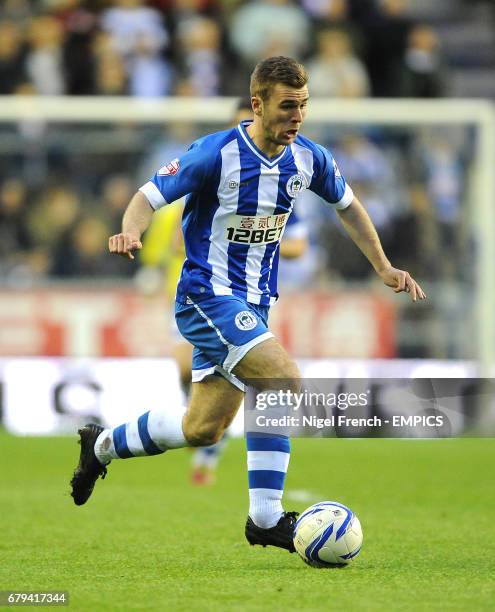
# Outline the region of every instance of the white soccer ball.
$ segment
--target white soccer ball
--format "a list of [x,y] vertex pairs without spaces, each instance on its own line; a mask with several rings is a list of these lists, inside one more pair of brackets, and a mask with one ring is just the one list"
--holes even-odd
[[327,567],[347,565],[353,561],[360,551],[363,539],[363,535],[360,523],[356,515],[347,507],[337,502],[331,501],[326,501],[312,505],[301,514],[296,523],[294,533],[294,545],[297,552],[306,563],[315,567]]

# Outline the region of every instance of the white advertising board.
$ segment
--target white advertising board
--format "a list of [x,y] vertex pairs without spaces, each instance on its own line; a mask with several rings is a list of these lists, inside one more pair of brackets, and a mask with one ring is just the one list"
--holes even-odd
[[[185,403],[179,384],[176,366],[172,359],[166,358],[147,359],[143,358],[100,358],[86,359],[64,358],[0,358],[0,413],[3,424],[9,432],[19,435],[40,435],[73,434],[81,424],[96,420],[107,426],[115,426],[154,408],[165,407],[169,410],[179,410]],[[469,378],[476,375],[475,365],[470,362],[418,360],[299,360],[303,377],[312,379],[387,378]],[[233,435],[242,433],[243,423],[241,408],[232,428]]]

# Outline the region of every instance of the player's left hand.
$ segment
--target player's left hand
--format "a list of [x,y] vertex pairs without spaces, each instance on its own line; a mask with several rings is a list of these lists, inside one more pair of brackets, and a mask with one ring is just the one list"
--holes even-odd
[[426,295],[418,283],[412,278],[408,272],[390,266],[390,267],[379,273],[380,276],[385,284],[393,289],[395,293],[408,292],[413,302],[426,299]]

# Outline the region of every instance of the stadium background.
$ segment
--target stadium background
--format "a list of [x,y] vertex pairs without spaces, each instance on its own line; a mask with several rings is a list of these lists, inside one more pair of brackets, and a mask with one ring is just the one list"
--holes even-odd
[[[163,400],[180,402],[180,391],[170,351],[172,339],[163,272],[107,255],[107,237],[116,231],[130,196],[155,170],[181,153],[198,136],[228,124],[238,96],[245,96],[252,64],[266,55],[285,54],[300,58],[309,67],[311,99],[318,105],[318,120],[307,123],[304,133],[331,148],[345,177],[367,206],[393,264],[409,269],[427,291],[428,303],[415,306],[383,289],[360,254],[342,233],[330,209],[309,195],[296,208],[309,229],[310,253],[281,271],[281,301],[272,311],[272,328],[308,372],[340,376],[474,376],[491,371],[493,354],[479,348],[484,330],[488,347],[494,346],[493,321],[479,316],[493,305],[481,281],[480,212],[478,108],[484,111],[495,97],[495,6],[489,0],[380,0],[152,1],[3,0],[0,9],[0,421],[9,433],[0,433],[4,543],[0,547],[6,558],[0,588],[70,586],[96,609],[106,600],[64,568],[62,548],[49,552],[49,534],[69,540],[75,527],[85,529],[85,521],[67,512],[68,498],[61,497],[73,460],[73,438],[22,439],[9,435],[71,433],[90,417],[113,425]],[[477,497],[471,517],[465,509],[462,518],[492,532],[486,511],[491,498],[480,477],[494,448],[481,440],[444,447],[377,446],[368,441],[349,454],[344,440],[325,450],[320,442],[302,441],[288,488],[300,510],[323,494],[355,505],[371,541],[368,554],[395,555],[406,568],[400,584],[407,590],[375,592],[373,582],[353,582],[363,609],[373,609],[366,593],[374,593],[377,608],[399,600],[406,610],[417,592],[422,603],[441,606],[443,597],[482,609],[489,599],[486,571],[487,538],[463,539],[458,568],[449,565],[454,555],[448,535],[460,539],[447,507]],[[116,520],[109,509],[120,503],[129,485],[143,492],[150,528],[162,519],[154,496],[175,497],[176,509],[198,503],[216,516],[211,525],[224,548],[239,536],[235,530],[222,532],[232,501],[228,478],[241,481],[234,511],[243,517],[243,453],[240,440],[229,449],[217,488],[218,511],[207,491],[196,496],[181,485],[187,457],[173,459],[174,476],[166,482],[156,463],[143,480],[139,466],[112,467],[120,486],[97,506],[106,520]],[[198,571],[197,591],[172,600],[173,610],[209,596],[225,571],[211,542],[201,541],[216,567],[209,584],[195,560],[184,559],[180,541],[169,533],[158,551],[179,565],[159,587],[153,582],[155,610],[166,585]],[[420,527],[441,549],[428,548],[426,557],[451,569],[450,575],[415,584],[414,565],[424,552],[413,540],[403,540],[417,555],[410,564],[405,549],[377,537],[383,515],[398,538],[403,537],[400,509],[413,508],[409,530]],[[382,122],[372,119],[384,97],[383,107],[418,116],[425,101],[448,104],[448,114],[458,120],[434,122],[444,107],[430,108],[422,121]],[[347,457],[352,478],[324,472],[307,484],[315,456],[323,463]],[[247,596],[253,585],[233,581],[223,604],[263,610]],[[36,542],[54,568],[41,572],[30,552]],[[348,606],[346,578],[339,576],[334,600]],[[332,108],[354,108],[359,118],[332,120]],[[136,593],[114,584],[119,594],[115,608],[135,600]],[[415,505],[417,498],[430,496],[431,522]],[[62,518],[56,530],[45,509],[53,502]],[[271,554],[275,579],[282,583],[285,569]],[[251,564],[248,554],[237,547],[233,564]],[[374,492],[362,479],[376,479],[374,464],[383,480]],[[483,100],[470,117],[464,99]],[[328,579],[307,577],[319,593]],[[445,523],[444,539],[437,537],[433,522]],[[106,527],[100,523],[90,537],[96,543]],[[475,558],[476,581],[464,567]],[[385,505],[393,487],[396,512]],[[33,545],[18,546],[24,530]],[[269,583],[258,584],[267,597],[273,592]],[[378,563],[381,578],[396,578]],[[91,558],[78,544],[75,549],[80,559]],[[482,133],[493,149],[495,132]],[[307,609],[325,605],[313,596]],[[5,470],[11,456],[17,457],[13,470]],[[168,511],[172,531],[180,527]],[[137,565],[131,571],[147,584]],[[389,457],[400,457],[394,470]],[[131,503],[137,517],[143,508]]]

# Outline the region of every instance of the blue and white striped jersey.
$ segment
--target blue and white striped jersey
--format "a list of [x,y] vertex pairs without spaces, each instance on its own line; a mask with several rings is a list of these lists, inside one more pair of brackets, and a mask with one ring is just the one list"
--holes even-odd
[[185,243],[186,256],[177,293],[177,300],[184,303],[189,295],[194,302],[213,295],[237,295],[252,303],[264,306],[274,303],[277,298],[277,275],[280,241],[297,197],[307,187],[338,209],[346,208],[354,198],[351,188],[347,185],[330,153],[323,147],[300,135],[275,158],[267,158],[255,145],[245,130],[250,121],[244,121],[235,128],[208,135],[194,142],[185,154],[160,169],[140,190],[155,209],[187,195],[182,224]]

